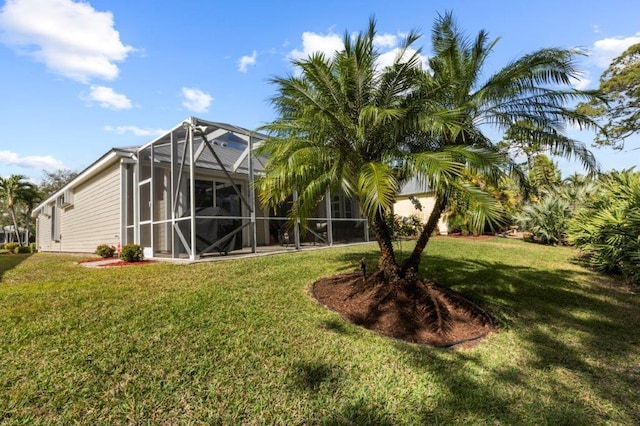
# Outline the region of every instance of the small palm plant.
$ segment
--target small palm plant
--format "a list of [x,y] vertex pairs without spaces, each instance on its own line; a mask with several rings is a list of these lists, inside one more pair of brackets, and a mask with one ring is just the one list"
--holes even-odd
[[640,283],[640,173],[630,169],[601,176],[598,183],[598,190],[591,200],[578,210],[569,224],[569,241],[577,246],[586,256],[590,265],[597,270],[607,273],[624,275],[631,281]]

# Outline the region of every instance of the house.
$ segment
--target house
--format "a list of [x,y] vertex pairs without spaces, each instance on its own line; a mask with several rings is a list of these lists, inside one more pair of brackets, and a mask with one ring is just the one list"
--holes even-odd
[[[403,185],[394,205],[394,213],[400,216],[405,217],[415,216],[419,217],[422,223],[426,223],[435,205],[435,199],[433,193],[419,183],[418,179],[411,179]],[[448,234],[448,223],[446,215],[442,215],[438,222],[438,232],[444,235]]]
[[185,258],[193,260],[209,255],[245,249],[256,253],[261,246],[284,245],[299,248],[306,244],[328,244],[369,240],[368,222],[360,214],[358,203],[341,193],[329,193],[318,207],[314,217],[309,218],[306,233],[286,218],[287,206],[271,211],[264,211],[256,200],[253,181],[264,170],[264,160],[254,156],[252,148],[267,136],[240,127],[190,117],[163,135],[140,147],[111,149],[60,190],[41,203],[33,212],[37,225],[36,244],[39,251],[91,253],[100,244],[120,245],[135,243],[144,247],[145,258]]
[[[14,225],[8,225],[1,228],[0,234],[0,244],[4,244],[10,242],[18,242],[16,234]],[[25,228],[19,227],[18,229],[18,233],[20,237],[20,241],[23,245],[27,245],[27,237]]]

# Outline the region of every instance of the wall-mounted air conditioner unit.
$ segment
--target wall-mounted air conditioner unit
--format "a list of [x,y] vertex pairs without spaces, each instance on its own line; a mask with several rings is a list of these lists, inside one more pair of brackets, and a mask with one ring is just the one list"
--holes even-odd
[[57,201],[58,207],[64,208],[73,205],[73,194],[72,190],[68,189],[70,190],[65,190],[62,195],[58,197]]

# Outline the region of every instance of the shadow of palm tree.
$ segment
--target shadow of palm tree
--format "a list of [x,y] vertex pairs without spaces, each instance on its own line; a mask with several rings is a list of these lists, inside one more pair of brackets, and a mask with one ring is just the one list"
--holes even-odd
[[33,254],[7,254],[5,255],[0,255],[0,282],[1,282],[5,273],[10,270],[17,266]]

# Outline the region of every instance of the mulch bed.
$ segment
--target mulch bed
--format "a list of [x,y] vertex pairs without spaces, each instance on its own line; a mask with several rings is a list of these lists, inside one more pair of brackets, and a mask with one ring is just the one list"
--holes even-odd
[[78,264],[89,264],[98,262],[109,261],[109,262],[103,265],[94,265],[100,268],[119,267],[132,266],[148,264],[152,263],[156,263],[156,261],[150,260],[144,260],[133,262],[128,262],[114,258],[105,258],[100,257],[96,258],[92,258],[83,260],[78,262]]
[[384,282],[381,274],[375,274],[364,280],[361,272],[348,274],[342,274],[320,279],[312,284],[312,293],[320,303],[342,315],[348,321],[387,336],[411,342],[440,347],[448,347],[461,345],[471,346],[494,329],[491,317],[480,308],[456,292],[433,284],[420,281],[409,283],[402,281],[393,287]]
[[130,262],[119,260],[119,261],[106,264],[107,265],[101,265],[100,268],[118,267],[135,266],[144,265],[154,263],[156,263],[156,261],[148,260],[144,260],[132,262]]

